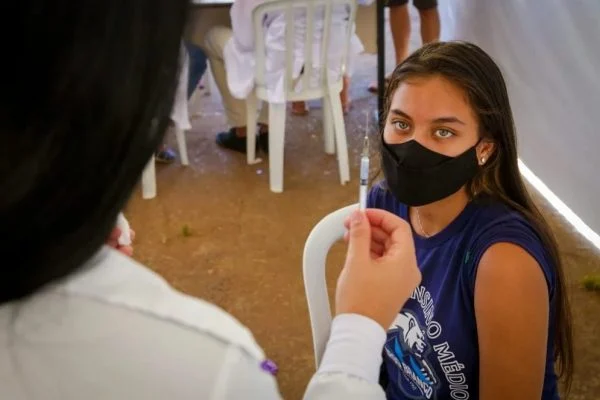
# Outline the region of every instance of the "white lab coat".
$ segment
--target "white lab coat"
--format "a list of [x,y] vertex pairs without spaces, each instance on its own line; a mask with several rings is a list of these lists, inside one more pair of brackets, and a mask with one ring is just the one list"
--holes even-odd
[[[224,57],[228,86],[233,96],[244,100],[254,87],[256,61],[254,52],[255,48],[255,40],[253,28],[252,16],[253,8],[269,0],[236,0],[231,9],[231,19],[233,30],[233,35],[226,45],[224,51]],[[284,15],[276,13],[268,16],[264,22],[265,32],[266,64],[265,79],[267,83],[267,91],[270,102],[281,103],[285,102],[284,89],[285,57],[285,19]],[[331,81],[337,81],[343,73],[347,73],[342,65],[342,55],[345,44],[343,40],[347,26],[348,10],[342,6],[336,6],[332,11],[332,19],[330,49],[328,56],[328,67]],[[300,12],[295,19],[295,42],[293,78],[298,78],[305,62],[303,49],[306,29],[306,19]],[[350,60],[357,54],[364,50],[359,38],[354,34],[351,39],[350,47],[348,56]],[[321,38],[315,37],[315,51],[313,55],[313,66],[318,68],[321,64],[319,45]],[[316,30],[324,24],[323,15],[314,17],[314,25]],[[359,5],[370,5],[374,0],[358,0]],[[319,76],[315,75],[311,79],[311,85],[320,81]]]
[[[182,294],[174,290],[159,276],[127,257],[111,249],[105,248],[77,274],[60,283],[52,285],[29,298],[0,306],[0,399],[21,400],[198,400],[281,399],[275,379],[259,367],[266,356],[248,330],[231,316],[212,304]],[[320,372],[313,378],[305,396],[305,400],[382,400],[386,397],[377,382],[385,331],[374,322],[363,317],[349,315],[335,318],[330,343],[324,356]]]

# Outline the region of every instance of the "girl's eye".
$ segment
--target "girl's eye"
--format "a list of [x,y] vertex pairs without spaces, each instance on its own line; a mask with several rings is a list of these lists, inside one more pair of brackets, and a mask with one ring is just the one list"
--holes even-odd
[[446,139],[451,137],[454,136],[454,133],[446,129],[439,129],[434,132],[435,136],[441,139]]
[[392,123],[395,129],[404,131],[409,129],[409,125],[405,122],[403,121],[396,121]]

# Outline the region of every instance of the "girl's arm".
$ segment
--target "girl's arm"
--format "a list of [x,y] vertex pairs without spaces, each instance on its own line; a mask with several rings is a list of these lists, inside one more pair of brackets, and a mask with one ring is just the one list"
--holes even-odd
[[541,268],[537,261],[521,247],[507,243],[499,243],[490,247],[484,254],[479,264],[475,284],[475,312],[478,332],[479,352],[479,398],[483,400],[506,399],[541,399],[547,352],[547,342],[549,318],[549,299],[548,286]]

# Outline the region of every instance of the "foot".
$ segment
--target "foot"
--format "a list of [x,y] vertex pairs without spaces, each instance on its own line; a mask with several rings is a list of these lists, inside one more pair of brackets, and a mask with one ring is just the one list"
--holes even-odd
[[309,109],[307,104],[305,103],[307,102],[300,101],[298,102],[292,102],[291,112],[293,115],[300,116],[304,116],[308,114],[309,113]]
[[[368,91],[371,93],[378,93],[378,83],[376,82],[372,82],[368,87]],[[386,77],[384,80],[386,88],[389,83],[390,79],[390,77]]]
[[174,162],[176,158],[176,153],[165,145],[162,145],[160,150],[155,154],[155,161],[158,163],[169,164]]
[[[247,150],[247,141],[245,133],[245,128],[231,128],[230,131],[218,133],[216,139],[216,143],[221,147],[245,154]],[[256,150],[260,149],[266,153],[268,153],[268,128],[264,125],[259,127],[256,143]]]
[[218,133],[216,137],[216,143],[220,146],[227,149],[246,154],[246,140],[245,131],[243,137],[240,133],[241,129],[237,128],[231,128],[229,131],[225,132]]

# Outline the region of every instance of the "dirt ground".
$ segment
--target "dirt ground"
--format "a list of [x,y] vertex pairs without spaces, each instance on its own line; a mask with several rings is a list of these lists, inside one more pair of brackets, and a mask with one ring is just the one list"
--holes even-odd
[[[300,399],[306,384],[314,370],[311,336],[302,280],[301,261],[303,246],[310,230],[319,219],[333,210],[356,201],[358,155],[365,124],[364,111],[376,109],[376,99],[364,90],[375,74],[375,57],[362,56],[352,84],[354,103],[351,113],[345,118],[350,153],[352,181],[346,186],[339,185],[336,157],[324,154],[321,133],[321,109],[316,106],[307,117],[289,117],[287,121],[284,194],[274,194],[269,191],[267,161],[252,167],[246,165],[244,156],[221,150],[214,143],[215,134],[226,127],[218,96],[205,97],[197,104],[200,115],[193,120],[193,129],[187,134],[191,166],[185,167],[176,164],[158,167],[158,198],[147,201],[142,199],[138,189],[125,212],[137,233],[135,258],[161,274],[178,289],[217,304],[241,320],[252,330],[269,357],[276,361],[280,368],[278,380],[285,399]],[[539,203],[550,220],[560,243],[568,276],[575,332],[576,372],[570,399],[600,399],[600,294],[583,291],[580,283],[585,274],[600,273],[600,253],[581,237],[542,198]],[[344,248],[338,244],[331,253],[329,280],[332,288],[343,260]]]

